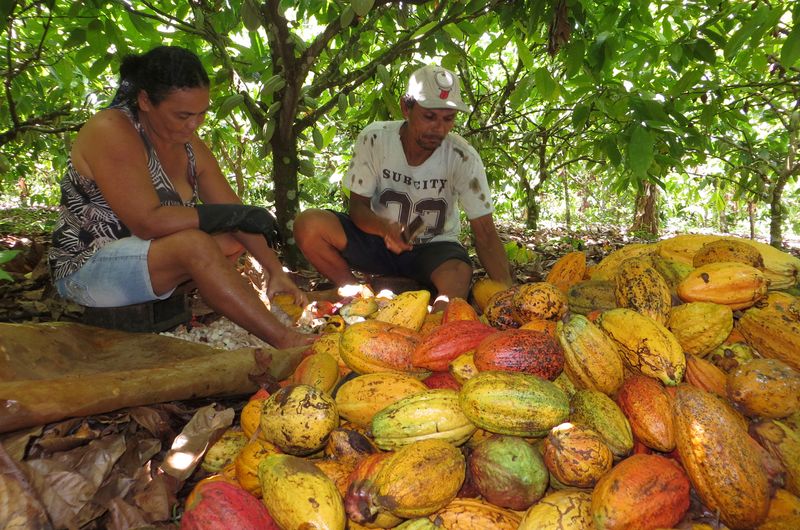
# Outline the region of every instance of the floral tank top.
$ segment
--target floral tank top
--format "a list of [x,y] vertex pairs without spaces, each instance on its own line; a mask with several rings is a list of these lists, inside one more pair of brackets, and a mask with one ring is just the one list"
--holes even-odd
[[[111,209],[94,181],[79,173],[73,166],[70,160],[65,174],[61,182],[61,195],[59,217],[54,230],[48,260],[53,281],[59,280],[77,271],[97,250],[114,241],[131,236],[131,232]],[[189,179],[192,185],[192,198],[187,202],[183,201],[159,162],[154,148],[146,135],[133,110],[125,106],[109,107],[122,111],[131,120],[141,137],[147,150],[148,168],[152,182],[162,205],[169,206],[181,205],[192,206],[198,202],[198,188],[195,157],[191,145],[185,144],[189,162]]]

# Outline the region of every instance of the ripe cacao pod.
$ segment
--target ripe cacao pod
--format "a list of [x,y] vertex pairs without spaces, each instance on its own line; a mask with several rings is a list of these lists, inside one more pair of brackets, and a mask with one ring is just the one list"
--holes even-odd
[[744,309],[752,306],[766,296],[768,287],[767,280],[763,273],[750,265],[734,262],[711,263],[695,269],[678,285],[677,290],[678,296],[685,302],[711,302],[725,305],[733,309]]
[[565,294],[571,286],[583,280],[587,269],[586,254],[582,251],[574,251],[564,255],[555,262],[545,278],[545,281],[554,285]]
[[545,379],[554,380],[561,372],[564,365],[564,358],[563,351],[557,339],[543,332],[518,329],[511,329],[490,334],[477,344],[473,358],[475,365],[479,371],[499,370],[521,372],[539,376]]
[[516,321],[522,324],[537,318],[542,319],[559,319],[566,313],[568,302],[565,294],[552,284],[545,282],[534,282],[520,285],[511,299]]
[[676,385],[682,380],[685,369],[685,356],[681,347],[674,335],[665,327],[651,318],[626,308],[619,308],[602,312],[598,322],[600,327],[618,344],[620,353],[627,366],[635,372],[658,379],[667,385]]
[[497,333],[497,330],[477,320],[455,320],[438,326],[420,341],[413,352],[411,358],[411,362],[413,366],[434,371],[447,371],[450,361],[462,354],[475,349],[482,340],[493,333]]
[[689,499],[690,483],[680,466],[673,460],[657,455],[648,455],[640,454],[631,456],[622,461],[600,480],[592,493],[591,508],[595,530],[606,530],[671,528],[680,522],[689,507]]
[[489,371],[480,372],[465,382],[460,391],[460,404],[467,417],[480,428],[494,433],[526,437],[543,436],[553,427],[563,422],[569,416],[569,401],[565,393],[553,383],[539,377],[522,373]]
[[625,307],[650,317],[661,324],[665,324],[672,305],[672,300],[669,288],[665,280],[645,258],[629,258],[621,263],[614,278],[615,286],[615,295],[618,307]]
[[755,443],[748,434],[746,424],[736,412],[717,396],[686,384],[677,387],[673,401],[673,416],[678,454],[694,488],[707,508],[719,513],[720,519],[730,528],[752,528],[758,526],[767,516],[771,490],[760,453],[754,447]]

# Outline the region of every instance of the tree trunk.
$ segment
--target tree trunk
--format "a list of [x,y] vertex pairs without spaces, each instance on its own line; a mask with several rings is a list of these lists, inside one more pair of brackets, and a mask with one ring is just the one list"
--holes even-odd
[[275,195],[275,207],[279,230],[286,244],[284,248],[283,256],[285,264],[292,268],[297,268],[303,258],[298,248],[294,243],[292,232],[293,221],[299,209],[298,184],[297,176],[298,162],[296,140],[293,136],[290,142],[280,142],[278,135],[274,135],[272,143],[273,155],[273,172]]
[[755,229],[755,215],[756,211],[755,202],[751,200],[752,201],[748,201],[748,214],[750,234],[750,239],[755,239],[756,230]]
[[646,232],[655,236],[659,234],[658,211],[658,189],[656,184],[649,181],[642,182],[642,188],[637,192],[635,213],[633,223],[630,230]]
[[783,219],[782,196],[786,185],[791,177],[800,171],[800,166],[795,166],[795,161],[798,145],[798,133],[800,130],[800,123],[798,123],[798,114],[796,110],[792,118],[791,118],[789,130],[789,140],[786,161],[783,169],[779,174],[771,193],[770,202],[770,244],[777,248],[782,249],[782,225]]
[[775,247],[781,249],[783,244],[782,234],[783,211],[781,202],[784,189],[788,179],[788,173],[781,173],[778,178],[772,191],[770,199],[770,245]]
[[538,222],[541,210],[538,199],[542,188],[548,178],[546,152],[547,137],[546,133],[542,135],[541,142],[538,148],[538,162],[539,166],[538,179],[536,185],[532,187],[528,186],[526,190],[526,200],[527,212],[526,227],[531,230],[538,230]]
[[566,171],[562,171],[563,182],[564,196],[565,218],[565,222],[566,228],[569,232],[571,230],[570,223],[571,225],[570,204],[569,185],[569,181],[568,176]]

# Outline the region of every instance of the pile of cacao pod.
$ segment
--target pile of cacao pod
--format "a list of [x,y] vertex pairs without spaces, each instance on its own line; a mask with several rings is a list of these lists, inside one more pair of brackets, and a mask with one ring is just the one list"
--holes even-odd
[[474,305],[455,298],[444,312],[430,314],[428,291],[404,292],[385,304],[362,296],[340,309],[285,386],[271,395],[261,390],[243,408],[239,423],[207,451],[203,466],[212,475],[198,483],[187,501],[181,526],[191,528],[355,529],[369,528],[486,530],[491,529],[800,529],[800,299],[796,297],[800,260],[765,244],[732,237],[684,235],[656,243],[627,245],[590,266],[582,252],[568,253],[555,263],[544,281],[506,287],[484,278],[473,286]]

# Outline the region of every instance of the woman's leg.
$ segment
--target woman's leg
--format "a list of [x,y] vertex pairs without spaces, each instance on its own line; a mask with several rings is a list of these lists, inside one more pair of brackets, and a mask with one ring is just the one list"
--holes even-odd
[[203,300],[215,311],[225,316],[251,333],[278,348],[306,345],[311,341],[311,337],[284,326],[268,309],[259,298],[257,294],[237,271],[214,237],[198,230],[186,230],[152,241],[148,255],[148,264],[152,286],[156,294],[163,293],[188,280],[194,281]]

